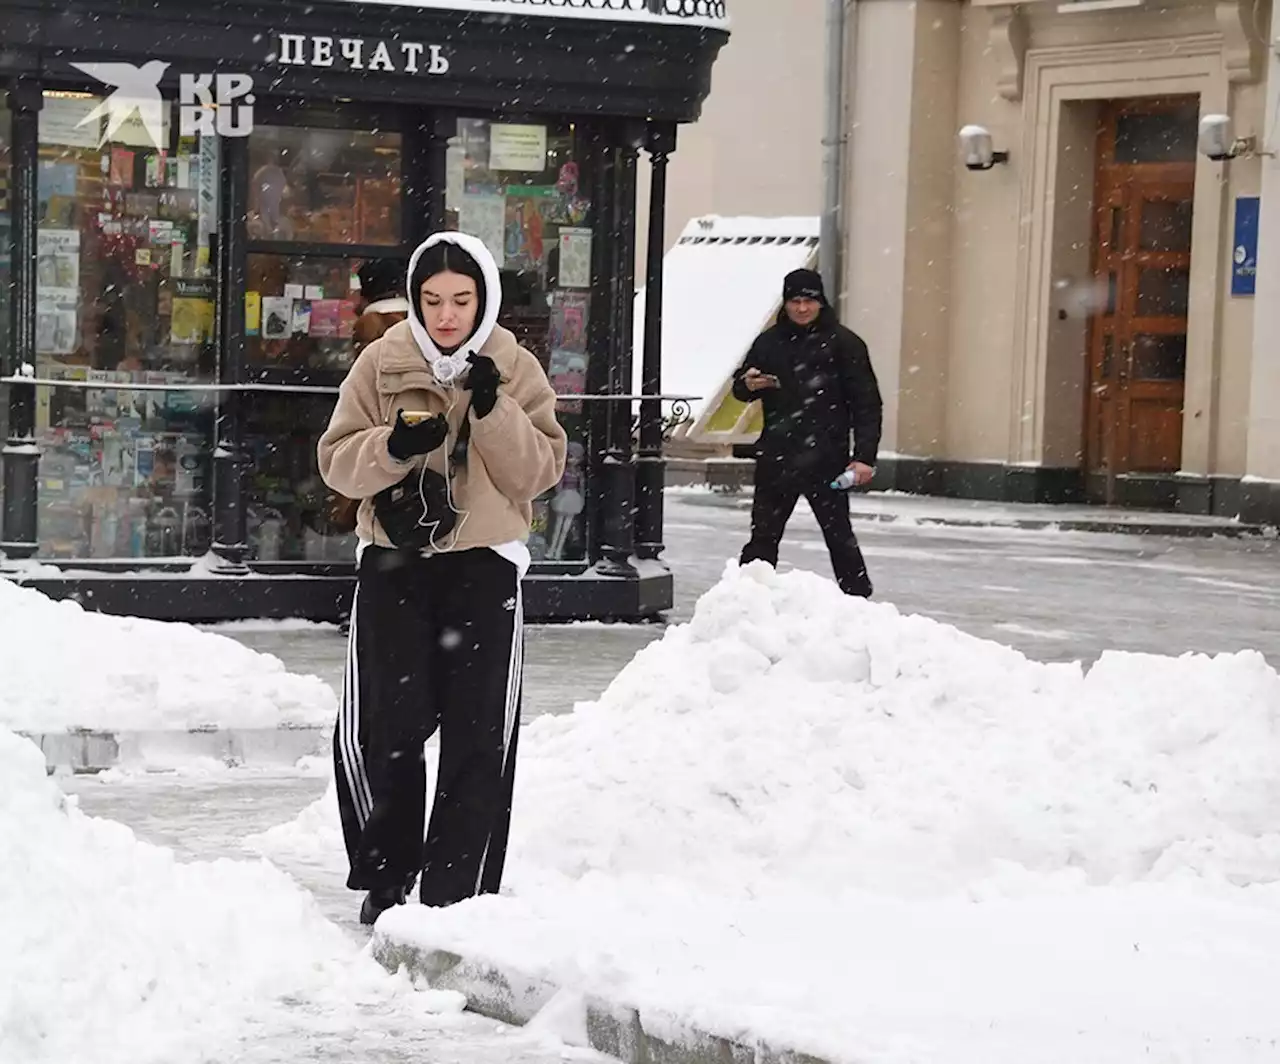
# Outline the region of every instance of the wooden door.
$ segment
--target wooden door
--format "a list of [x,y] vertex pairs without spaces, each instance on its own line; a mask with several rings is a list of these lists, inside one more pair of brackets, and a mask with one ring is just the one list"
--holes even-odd
[[1184,396],[1197,115],[1195,98],[1171,100],[1127,101],[1102,107],[1093,258],[1099,305],[1091,321],[1086,446],[1091,493],[1113,499],[1115,476],[1131,473],[1171,473],[1180,469]]

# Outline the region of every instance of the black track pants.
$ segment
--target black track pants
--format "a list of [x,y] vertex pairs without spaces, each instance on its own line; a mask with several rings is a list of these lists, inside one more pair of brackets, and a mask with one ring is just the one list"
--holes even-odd
[[[523,654],[522,600],[517,566],[490,549],[476,549],[424,558],[368,546],[362,555],[351,619],[346,677],[334,745],[339,804],[351,871],[347,886],[358,891],[407,885],[422,871],[421,894],[424,904],[447,905],[481,893],[497,893],[501,880],[510,820],[519,721]],[[439,729],[440,759],[437,787],[424,843],[425,795],[424,743]]]

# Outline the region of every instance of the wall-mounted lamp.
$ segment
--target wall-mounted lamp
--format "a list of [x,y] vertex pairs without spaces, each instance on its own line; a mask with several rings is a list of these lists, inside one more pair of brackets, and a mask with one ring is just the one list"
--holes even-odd
[[1010,154],[1006,151],[994,151],[991,133],[984,127],[976,125],[967,125],[959,131],[958,137],[961,153],[966,167],[973,171],[983,171],[992,169],[995,164],[1008,164]]
[[1199,124],[1198,148],[1200,153],[1214,161],[1221,162],[1257,154],[1268,154],[1256,152],[1256,141],[1254,137],[1236,138],[1233,133],[1233,124],[1230,116],[1222,114],[1211,114],[1203,117]]

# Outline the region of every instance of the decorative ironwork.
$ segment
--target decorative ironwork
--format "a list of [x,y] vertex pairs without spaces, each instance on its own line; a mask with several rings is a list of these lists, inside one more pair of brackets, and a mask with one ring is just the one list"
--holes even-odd
[[649,14],[679,19],[697,20],[705,22],[727,22],[727,0],[488,0],[496,8],[537,10],[541,13],[558,9],[626,14]]
[[669,414],[663,419],[662,430],[662,436],[664,443],[669,442],[673,435],[680,427],[693,422],[692,407],[688,401],[681,399],[675,401]]
[[[670,441],[675,432],[683,425],[693,423],[692,409],[689,397],[636,397],[610,397],[628,399],[643,398],[647,399],[658,398],[665,402],[671,403],[671,410],[663,416],[661,422],[661,431],[664,444]],[[638,412],[633,415],[631,428],[633,438],[638,444],[642,414]]]

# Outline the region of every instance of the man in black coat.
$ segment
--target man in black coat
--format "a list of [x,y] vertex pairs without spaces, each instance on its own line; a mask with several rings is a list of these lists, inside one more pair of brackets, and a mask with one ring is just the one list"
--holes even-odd
[[741,564],[760,559],[776,566],[783,531],[801,494],[807,499],[823,532],[839,587],[847,594],[870,598],[873,589],[850,521],[847,495],[830,484],[848,468],[859,486],[871,482],[882,430],[882,399],[865,342],[839,323],[826,298],[820,275],[810,270],[795,270],[784,279],[783,307],[775,324],[758,337],[734,376],[733,395],[742,402],[761,401],[765,424],[757,444],[751,540],[741,553]]

